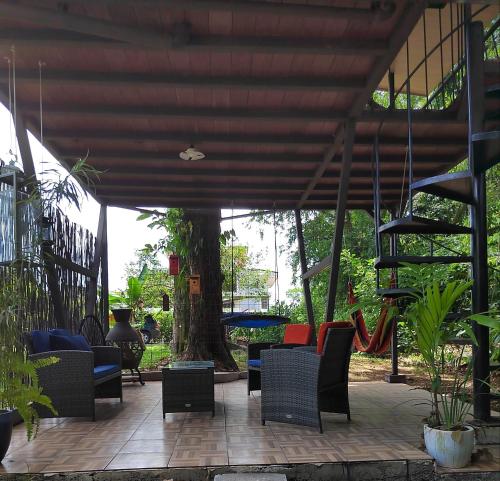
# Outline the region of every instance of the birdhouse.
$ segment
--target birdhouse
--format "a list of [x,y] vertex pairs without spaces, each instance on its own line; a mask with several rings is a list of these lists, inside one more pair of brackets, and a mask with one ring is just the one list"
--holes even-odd
[[198,295],[201,293],[200,280],[200,276],[198,275],[193,275],[189,277],[189,291],[190,295]]
[[39,210],[33,202],[29,202],[29,193],[23,172],[12,163],[9,165],[0,167],[0,265],[7,265],[17,260],[25,259],[35,254],[35,249],[39,244],[40,226],[36,219],[40,219]]
[[179,273],[179,258],[177,255],[173,254],[169,256],[169,271],[170,275],[178,275]]

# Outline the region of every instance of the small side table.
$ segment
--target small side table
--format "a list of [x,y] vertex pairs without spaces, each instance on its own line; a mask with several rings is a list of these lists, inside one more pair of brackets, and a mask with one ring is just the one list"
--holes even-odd
[[214,363],[211,361],[181,361],[172,363],[170,366],[162,369],[162,392],[163,418],[165,418],[165,413],[172,412],[192,412],[211,411],[213,417],[215,413],[214,388]]

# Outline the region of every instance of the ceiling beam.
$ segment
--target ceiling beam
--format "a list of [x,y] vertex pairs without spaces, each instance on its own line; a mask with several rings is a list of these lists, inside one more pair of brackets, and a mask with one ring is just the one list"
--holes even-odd
[[[132,199],[151,198],[177,199],[202,200],[209,199],[213,200],[226,201],[224,194],[208,192],[159,192],[157,191],[151,192],[146,187],[142,191],[136,192],[131,192],[126,189],[120,191],[106,192],[102,196],[108,198],[119,197],[123,198],[127,196]],[[299,194],[294,195],[289,193],[285,194],[276,193],[270,200],[275,201],[297,201]],[[253,193],[231,193],[231,200],[243,200],[245,199],[252,200],[259,197],[259,193],[251,194]],[[315,194],[311,196],[311,201],[317,201],[334,202],[335,195],[319,195]],[[350,200],[371,201],[373,198],[371,192],[364,194],[358,194],[350,196]],[[399,199],[398,194],[393,194],[386,197],[390,200],[394,200]]]
[[[179,152],[117,151],[111,151],[93,150],[76,155],[74,151],[66,150],[59,150],[60,158],[73,162],[87,156],[90,161],[103,166],[108,163],[110,167],[118,165],[124,167],[131,165],[139,166],[143,163],[154,164],[155,166],[167,168],[172,165],[177,167],[180,161]],[[206,152],[207,158],[202,162],[219,163],[226,163],[228,167],[235,167],[243,163],[262,164],[265,168],[271,164],[283,167],[299,164],[304,164],[304,169],[308,169],[318,163],[317,158],[313,155],[298,154],[264,153],[248,153]],[[434,155],[419,155],[414,161],[414,165],[452,163],[456,161],[456,157],[446,157],[440,154],[439,159]],[[379,158],[382,165],[393,164],[404,165],[404,155],[387,154]],[[372,164],[371,154],[361,155],[353,155],[353,164]],[[190,166],[199,166],[201,161],[183,161],[183,165]],[[294,165],[294,169],[299,168]]]
[[[125,141],[139,142],[144,141],[167,142],[177,142],[191,144],[198,144],[202,142],[215,142],[252,144],[315,145],[330,144],[332,139],[330,135],[312,135],[244,134],[222,134],[150,131],[118,131],[102,129],[92,130],[78,130],[46,129],[43,136],[48,140],[74,139],[84,141],[94,140]],[[444,147],[462,147],[467,145],[466,137],[414,137],[413,146]],[[399,146],[406,146],[408,137],[381,137],[379,142],[382,149],[384,145]],[[373,146],[373,136],[358,135],[355,140],[355,146]],[[325,165],[325,170],[328,165],[330,161]]]
[[[166,180],[155,178],[140,184],[132,179],[128,180],[117,180],[113,181],[112,177],[104,175],[97,185],[98,190],[110,188],[117,188],[126,187],[132,190],[139,189],[160,189],[167,190],[196,189],[210,191],[208,190],[239,191],[245,190],[252,191],[267,191],[271,190],[280,191],[296,191],[300,193],[303,192],[304,184],[285,184],[254,182],[233,184],[229,185],[224,182],[216,182],[204,183],[196,181]],[[329,184],[319,184],[316,188],[316,192],[337,192],[338,183],[331,183]],[[387,182],[380,187],[386,191],[394,190],[398,195],[401,191],[401,182]],[[373,185],[361,183],[361,184],[353,182],[349,186],[352,191],[358,190],[371,191]]]
[[[330,6],[299,3],[281,3],[258,0],[142,0],[86,0],[86,2],[109,5],[133,4],[139,7],[163,7],[180,10],[196,10],[207,11],[214,10],[231,11],[237,13],[248,13],[260,15],[299,16],[305,18],[340,19],[369,22],[385,20],[391,17],[395,10],[394,2],[376,2],[372,8],[361,8]],[[80,3],[82,0],[66,0],[66,3]]]
[[[387,50],[384,53],[376,62],[367,81],[365,90],[359,94],[349,111],[349,117],[356,119],[360,116],[365,105],[368,101],[372,93],[377,87],[381,79],[388,69],[391,63],[402,47],[420,18],[426,6],[426,2],[422,1],[406,2],[405,9],[399,20],[394,32],[391,36]],[[321,163],[311,180],[308,187],[304,193],[296,207],[300,209],[303,205],[336,154],[340,149],[344,141],[345,131],[344,125],[340,125],[335,133],[333,144],[327,150],[324,155]],[[356,145],[359,141],[355,139]]]
[[[158,34],[147,31],[146,40],[138,41],[126,35],[128,30],[135,30],[128,27],[123,27],[127,32],[120,32],[121,26],[113,28],[116,37],[121,36],[122,40],[112,39],[103,35],[106,31],[106,25],[110,22],[106,22],[100,29],[94,29],[89,26],[87,35],[81,33],[77,30],[68,32],[52,30],[2,29],[0,33],[0,47],[9,48],[14,43],[18,49],[26,48],[34,49],[39,53],[41,48],[74,48],[95,49],[145,49],[159,50],[174,49],[182,53],[199,52],[246,52],[276,54],[342,55],[371,56],[383,55],[387,46],[386,42],[373,40],[369,41],[360,40],[332,39],[319,38],[315,39],[305,39],[255,36],[249,37],[239,37],[215,35],[198,35],[182,32],[183,27],[177,28],[178,32],[171,34]],[[138,35],[140,40],[142,36],[142,30],[137,30],[134,36]],[[16,15],[16,19],[22,21],[22,17]],[[4,17],[0,8],[0,18]],[[91,19],[93,23],[102,21]],[[92,32],[99,31],[101,35]],[[81,17],[86,19],[91,17]]]
[[[180,75],[171,74],[153,75],[144,73],[116,72],[94,72],[45,69],[43,73],[43,84],[51,84],[80,85],[101,87],[108,86],[114,88],[119,86],[136,87],[158,86],[177,88],[202,88],[223,89],[232,88],[258,90],[328,91],[358,91],[364,88],[364,79],[359,78],[303,77],[258,77],[240,76]],[[16,72],[16,84],[39,84],[39,73],[34,70],[18,70]],[[0,70],[0,81],[8,82],[8,74],[7,70]]]
[[100,37],[106,39],[132,44],[144,48],[163,49],[171,47],[176,43],[175,37],[170,33],[157,33],[150,29],[141,29],[87,16],[70,13],[61,9],[56,9],[21,5],[12,0],[5,0],[0,3],[0,18],[16,21],[32,23],[37,26],[43,26],[52,29],[62,30]]
[[[120,181],[127,177],[146,179],[157,178],[161,176],[166,176],[166,180],[175,176],[181,176],[189,178],[200,177],[205,177],[211,182],[217,178],[240,178],[245,179],[262,177],[264,181],[272,183],[276,180],[288,178],[291,179],[303,179],[305,183],[308,177],[308,173],[302,171],[288,170],[284,170],[280,168],[272,169],[268,168],[260,170],[254,169],[242,169],[236,170],[216,169],[205,166],[196,168],[177,166],[178,167],[166,168],[120,167],[109,169],[103,172],[101,176],[111,176],[120,177]],[[365,178],[371,181],[372,177],[372,169],[357,169],[352,172],[351,178]],[[400,181],[403,170],[403,166],[398,169],[388,169],[383,172],[384,177],[389,178],[393,177]],[[333,179],[338,179],[338,171],[327,171],[322,180]],[[437,169],[428,168],[424,168],[417,170],[416,174],[421,176],[431,174]]]
[[[158,106],[143,106],[81,105],[72,104],[57,105],[45,102],[43,106],[45,115],[57,115],[66,117],[87,115],[93,118],[161,118],[184,119],[204,119],[255,120],[269,122],[279,121],[296,122],[338,122],[347,120],[347,112],[325,109],[260,109],[256,108],[248,109],[236,108],[228,109],[197,107]],[[380,110],[365,112],[360,116],[360,120],[367,122],[404,123],[407,121],[407,112],[402,110]],[[420,111],[415,111],[411,120],[415,123],[429,123],[458,122],[456,112],[444,111]],[[19,103],[20,107],[23,111],[37,114],[40,107],[38,103]]]

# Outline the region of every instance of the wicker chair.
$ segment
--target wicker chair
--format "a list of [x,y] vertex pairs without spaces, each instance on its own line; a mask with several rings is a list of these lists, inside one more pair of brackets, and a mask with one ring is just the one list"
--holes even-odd
[[49,396],[57,412],[57,416],[42,406],[37,408],[40,417],[89,417],[95,420],[95,398],[119,398],[121,403],[123,399],[122,390],[121,353],[119,348],[104,346],[92,346],[92,351],[68,350],[63,350],[34,353],[30,333],[26,333],[25,338],[29,359],[33,360],[42,359],[53,356],[59,359],[57,363],[39,370],[39,382],[44,394]]
[[261,366],[260,351],[267,349],[291,349],[295,347],[309,345],[312,337],[312,326],[305,324],[287,324],[282,344],[271,343],[269,342],[253,343],[249,344],[247,352],[248,356],[247,365],[248,369],[247,388],[248,396],[252,390],[261,390],[261,376],[260,372]]
[[262,391],[261,404],[261,416],[263,426],[266,420],[303,425],[318,428],[322,434],[321,411],[344,413],[350,421],[350,414],[348,394],[348,373],[353,339],[355,330],[351,327],[329,328],[321,354],[300,348],[289,350],[265,350],[261,352],[262,365],[261,370]]

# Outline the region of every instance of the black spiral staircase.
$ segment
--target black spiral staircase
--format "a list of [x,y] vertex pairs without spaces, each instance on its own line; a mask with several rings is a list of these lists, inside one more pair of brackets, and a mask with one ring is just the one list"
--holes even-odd
[[[485,172],[500,161],[500,130],[487,130],[484,126],[498,128],[495,122],[499,120],[499,108],[485,109],[489,102],[497,102],[500,97],[500,85],[499,81],[500,63],[496,61],[483,61],[483,36],[482,24],[469,23],[466,44],[467,81],[463,88],[467,89],[468,133],[468,171],[446,173],[413,181],[412,122],[411,106],[408,101],[408,200],[406,214],[396,218],[394,209],[390,222],[382,223],[380,213],[381,205],[379,181],[378,139],[374,144],[375,177],[374,187],[377,260],[374,265],[377,270],[377,294],[384,297],[397,299],[409,295],[413,290],[398,286],[387,288],[380,287],[380,269],[396,269],[404,264],[436,264],[470,263],[474,280],[473,293],[473,312],[483,312],[488,309],[487,288],[486,215]],[[406,234],[427,235],[470,235],[470,254],[413,256],[397,254],[397,236]],[[449,199],[470,206],[470,226],[457,225],[441,219],[437,220],[415,215],[413,207],[413,196],[417,193],[426,193],[438,198]],[[482,380],[487,379],[490,371],[498,369],[497,365],[489,366],[489,348],[486,329],[474,326],[480,344],[480,348],[475,348],[474,377],[480,380],[474,387],[475,398],[474,413],[476,418],[487,419],[490,415],[489,399],[495,397]],[[383,236],[390,236],[390,255],[383,255]],[[485,114],[486,110],[493,110],[493,114]]]

